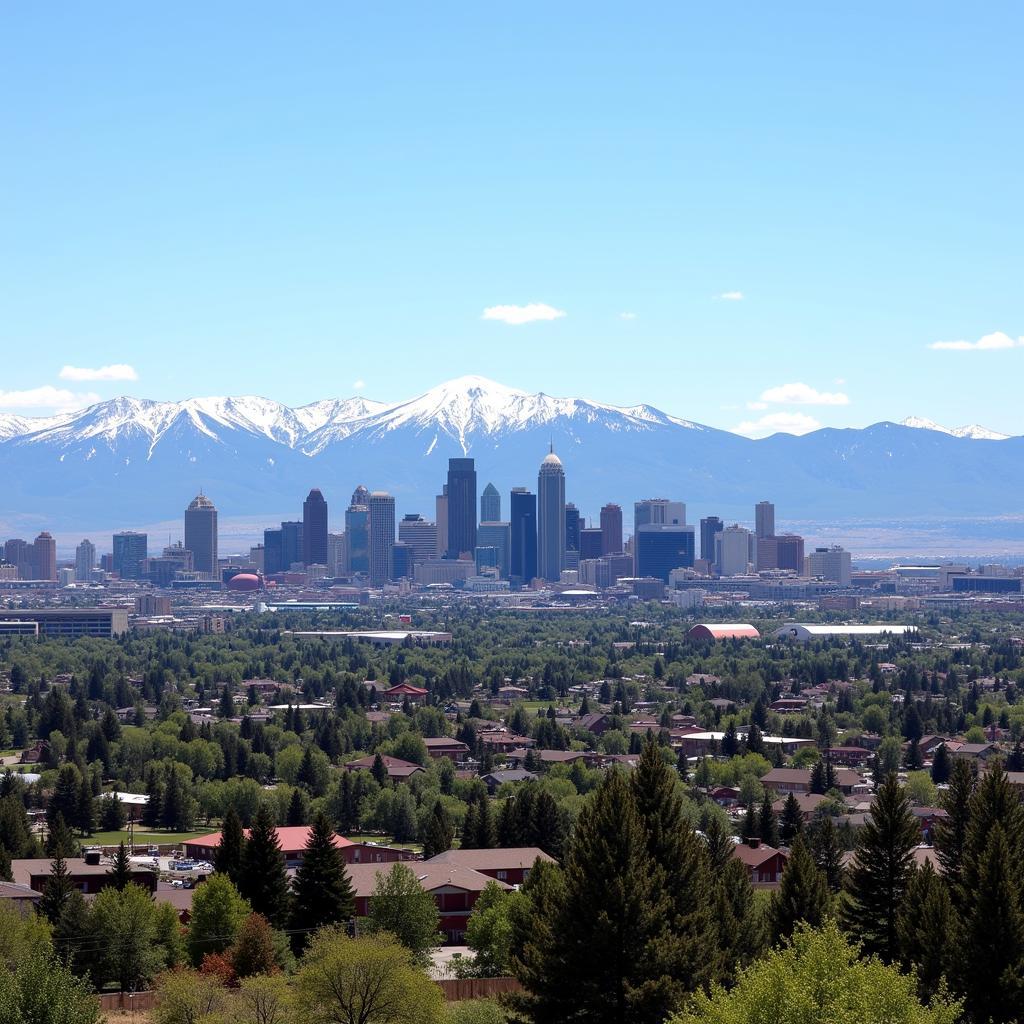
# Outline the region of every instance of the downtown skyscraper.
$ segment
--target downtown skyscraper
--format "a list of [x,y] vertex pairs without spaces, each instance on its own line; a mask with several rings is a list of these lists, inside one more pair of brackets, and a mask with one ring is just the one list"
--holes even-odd
[[538,510],[537,571],[539,576],[548,581],[558,581],[565,564],[565,476],[561,461],[554,453],[552,449],[542,462],[538,476],[537,506]]
[[447,479],[448,514],[446,558],[457,559],[464,553],[472,554],[476,548],[477,480],[474,460],[470,458],[450,458]]
[[395,498],[387,492],[375,491],[368,496],[369,526],[369,581],[372,586],[380,586],[392,578],[392,549],[395,543],[396,524],[395,519]]
[[185,511],[184,520],[184,548],[192,552],[192,564],[196,572],[211,575],[218,572],[218,515],[217,510],[209,498],[201,493],[194,498]]
[[328,564],[328,506],[320,490],[313,487],[305,500],[303,506],[302,560],[306,566]]

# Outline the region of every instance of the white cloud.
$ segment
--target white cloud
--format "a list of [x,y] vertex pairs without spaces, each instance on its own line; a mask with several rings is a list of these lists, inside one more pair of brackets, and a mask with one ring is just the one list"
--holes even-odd
[[736,290],[734,291],[727,291],[722,293],[717,297],[721,300],[728,301],[744,301],[744,294],[740,291]]
[[365,381],[360,379],[355,381],[352,386],[357,392],[363,390],[366,386]]
[[1024,347],[1024,336],[1015,340],[1004,332],[994,332],[983,336],[975,342],[963,340],[934,342],[929,347],[934,350],[960,351],[981,350],[1002,350],[1017,347]]
[[759,401],[747,402],[747,407],[749,410],[756,411],[764,410],[768,408],[767,402]]
[[760,402],[780,404],[815,405],[849,405],[849,398],[844,392],[820,392],[804,383],[796,382],[767,389],[760,396]]
[[57,412],[72,411],[100,401],[100,395],[90,392],[78,393],[48,385],[20,391],[0,391],[0,409],[36,409]]
[[634,320],[637,318],[637,314],[634,312],[621,312],[618,317],[623,320]]
[[545,303],[529,303],[521,306],[515,305],[498,305],[485,308],[482,315],[482,319],[499,321],[512,325],[520,325],[537,321],[549,321],[567,316],[566,311],[557,309]]
[[64,365],[59,374],[59,378],[64,380],[84,382],[107,381],[133,381],[138,380],[138,375],[135,369],[127,364],[112,364],[96,368],[87,368]]
[[800,435],[820,428],[821,424],[811,416],[798,412],[777,412],[767,414],[756,420],[743,422],[733,428],[733,432],[752,438],[762,438],[777,432],[781,432]]

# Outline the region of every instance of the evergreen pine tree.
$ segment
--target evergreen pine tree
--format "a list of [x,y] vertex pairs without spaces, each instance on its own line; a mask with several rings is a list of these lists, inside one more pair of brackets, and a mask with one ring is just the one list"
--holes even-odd
[[733,858],[735,844],[722,823],[721,819],[716,815],[710,819],[704,830],[709,868],[713,877],[718,878]]
[[213,860],[215,871],[225,875],[238,887],[241,876],[242,853],[245,840],[241,821],[234,807],[229,805],[222,823],[220,843],[215,850]]
[[478,820],[479,814],[477,801],[473,801],[467,805],[460,839],[460,849],[473,849],[477,848],[476,844],[478,832]]
[[45,847],[47,855],[53,857],[77,857],[80,852],[79,844],[75,839],[71,830],[67,825],[62,815],[59,812],[50,824]]
[[552,795],[545,791],[539,794],[533,802],[532,816],[533,834],[531,845],[535,845],[551,856],[560,861],[563,855],[566,829],[562,813]]
[[179,826],[182,815],[182,807],[184,799],[180,777],[172,764],[167,770],[165,787],[161,812],[161,824],[168,829],[173,829]]
[[300,788],[295,788],[292,792],[286,817],[286,824],[289,826],[300,826],[305,825],[308,814],[307,802],[303,792]]
[[304,751],[297,775],[296,780],[297,785],[302,787],[312,794],[315,792],[317,780],[316,779],[316,770],[311,746],[307,746]]
[[0,842],[0,880],[11,882],[13,881],[12,864],[12,860],[10,852],[2,842]]
[[772,790],[766,790],[758,817],[758,834],[764,844],[773,848],[779,846],[779,836],[778,821],[772,803]]
[[823,795],[827,789],[825,775],[825,768],[823,760],[819,760],[814,763],[811,771],[810,784],[810,792],[814,794],[819,794]]
[[[749,965],[763,950],[765,943],[764,915],[759,911],[750,877],[745,865],[730,852],[722,870],[715,874],[715,908],[718,936],[718,947],[715,967],[718,983],[728,985],[734,982],[740,969]],[[732,845],[723,829],[722,835]]]
[[760,833],[758,815],[752,799],[747,804],[742,826],[742,835],[739,837],[744,841],[750,838],[759,837]]
[[936,749],[933,756],[933,761],[931,769],[931,779],[938,785],[948,782],[951,774],[950,758],[945,743],[941,743]]
[[712,965],[706,951],[717,941],[713,913],[713,892],[705,847],[685,818],[678,779],[662,758],[659,746],[648,738],[630,780],[634,801],[647,837],[647,847],[659,885],[667,892],[670,901],[669,934],[659,950],[662,960],[661,968],[685,992],[691,992],[710,981]]
[[354,912],[354,892],[341,852],[335,844],[335,834],[325,814],[321,812],[316,815],[304,849],[303,860],[296,872],[290,925],[297,935],[295,943],[300,949],[315,930],[326,925],[341,923],[350,919]]
[[906,970],[914,969],[917,975],[919,996],[926,1004],[937,994],[947,973],[947,965],[953,945],[953,913],[947,885],[935,872],[929,860],[923,866],[913,872],[908,885],[906,899],[900,913],[897,926],[902,964]]
[[[441,800],[437,799],[434,804],[432,811],[427,821],[423,841],[423,852],[425,860],[451,849],[454,838],[454,830],[449,816]],[[503,813],[507,811],[512,801],[508,801],[503,809]]]
[[971,856],[967,871],[978,886],[970,892],[971,907],[961,929],[962,939],[958,946],[954,972],[965,995],[966,1009],[976,1023],[1020,1021],[1024,1001],[1024,910],[1021,899],[1020,864],[1013,861],[1010,844],[1002,824],[996,823],[988,831],[984,845]]
[[842,887],[843,875],[843,860],[844,850],[837,830],[831,817],[823,817],[815,823],[808,833],[809,848],[816,865],[824,875],[828,886],[832,893],[838,893]]
[[945,880],[950,887],[954,901],[958,903],[959,892],[971,813],[971,802],[975,786],[975,777],[970,765],[965,759],[956,759],[950,774],[949,787],[944,796],[942,803],[948,817],[936,821],[934,842]]
[[273,817],[268,807],[264,805],[260,807],[253,821],[248,838],[243,846],[242,853],[239,892],[250,904],[254,912],[262,914],[274,927],[280,928],[287,922],[289,894],[284,858],[277,836]]
[[913,862],[913,850],[919,842],[919,829],[910,812],[909,803],[895,775],[891,774],[878,790],[871,806],[871,817],[859,831],[855,854],[847,879],[847,902],[844,909],[846,927],[861,941],[867,953],[876,954],[888,964],[898,959],[899,948],[896,924],[905,897]]
[[661,1024],[674,1007],[675,984],[661,973],[659,948],[666,937],[669,897],[657,883],[658,873],[648,852],[648,840],[630,788],[621,771],[611,770],[581,810],[566,855],[561,886],[553,886],[545,905],[535,905],[537,928],[518,965],[519,976],[528,994],[524,1001],[534,1024],[560,1024],[568,1020],[632,1024]]
[[64,856],[58,853],[52,861],[50,874],[44,884],[38,910],[51,924],[55,924],[59,919],[66,903],[74,887]]
[[78,829],[85,835],[90,837],[93,833],[96,819],[95,812],[95,803],[92,790],[88,777],[83,774],[79,786],[78,800],[76,812],[76,822]]
[[780,823],[780,839],[783,845],[791,845],[796,837],[803,832],[803,817],[796,796],[791,792],[787,797],[784,805]]
[[478,809],[476,829],[475,849],[490,849],[496,846],[496,828],[491,803],[486,795],[482,795],[478,801]]
[[132,881],[132,870],[125,844],[122,840],[114,857],[113,864],[107,875],[110,880],[109,884],[119,891],[123,891]]
[[680,778],[686,784],[689,780],[689,764],[684,749],[680,747],[676,768]]
[[388,781],[388,775],[387,768],[381,754],[376,753],[371,769],[371,773],[376,782],[382,787],[386,785]]
[[773,894],[769,913],[773,941],[778,942],[791,936],[799,922],[805,922],[815,928],[822,924],[830,909],[831,901],[825,876],[817,867],[802,837],[798,835],[794,842],[777,892]]

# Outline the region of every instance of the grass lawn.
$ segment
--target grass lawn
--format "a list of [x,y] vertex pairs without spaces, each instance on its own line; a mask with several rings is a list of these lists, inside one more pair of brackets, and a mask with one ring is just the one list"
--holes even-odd
[[[169,832],[150,832],[136,829],[134,838],[136,846],[143,845],[159,845],[180,844],[194,838],[209,834],[210,830],[177,833]],[[95,832],[91,837],[84,837],[81,841],[86,845],[116,846],[120,842],[128,842],[128,831]]]
[[393,846],[397,848],[412,850],[418,852],[422,850],[422,844],[412,843],[398,843],[394,842],[392,837],[379,835],[361,835],[356,834],[345,837],[356,843],[374,843],[381,845]]

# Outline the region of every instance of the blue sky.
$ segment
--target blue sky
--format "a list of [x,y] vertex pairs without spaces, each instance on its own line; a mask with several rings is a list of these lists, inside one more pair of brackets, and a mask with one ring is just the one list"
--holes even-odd
[[[479,373],[515,387],[627,404],[643,401],[708,424],[762,434],[774,426],[857,425],[915,414],[953,425],[974,421],[1023,434],[1024,314],[1021,4],[895,4],[367,4],[109,4],[8,5],[0,30],[0,352],[0,412],[33,413],[125,392],[155,399],[257,392],[292,404],[355,393],[396,401],[453,376]],[[550,319],[517,324],[482,317],[486,308],[548,306]]]

